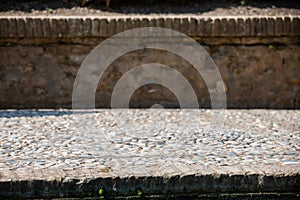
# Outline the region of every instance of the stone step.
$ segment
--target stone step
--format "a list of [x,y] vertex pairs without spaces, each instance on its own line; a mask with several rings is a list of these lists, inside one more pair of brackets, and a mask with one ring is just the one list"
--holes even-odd
[[[227,110],[222,117],[224,124],[217,129],[212,129],[212,110],[183,110],[161,109],[142,110],[136,109],[105,109],[101,110],[0,110],[0,198],[92,198],[137,197],[142,194],[146,198],[165,198],[169,196],[184,198],[242,198],[299,199],[300,165],[300,129],[299,124],[300,110]],[[102,195],[98,194],[101,188],[106,191]]]
[[79,41],[85,43],[91,43],[96,40],[90,40],[93,38],[107,38],[121,32],[135,28],[148,27],[160,27],[175,30],[208,44],[230,44],[234,43],[243,44],[268,43],[272,42],[281,43],[295,43],[299,42],[300,27],[299,16],[281,15],[283,16],[199,16],[191,14],[187,16],[185,15],[161,15],[154,16],[148,15],[136,15],[130,16],[126,15],[108,16],[25,16],[0,16],[0,43],[44,43],[65,42],[78,43]]
[[[36,15],[24,14],[19,16],[13,15],[4,15],[0,17],[0,108],[72,108],[72,91],[78,71],[84,60],[97,45],[114,35],[126,30],[143,27],[159,27],[179,31],[198,42],[212,59],[220,73],[227,94],[227,107],[232,108],[273,108],[296,109],[300,107],[299,85],[299,53],[300,32],[299,15],[253,16],[206,16],[194,14],[173,15],[128,15],[124,14],[101,16],[95,14],[86,16],[78,15],[65,16],[61,15]],[[216,84],[213,79],[208,83],[188,60],[168,51],[160,51],[156,49],[140,49],[121,56],[112,62],[108,67],[95,91],[96,104],[97,108],[109,108],[113,89],[115,85],[128,70],[140,65],[148,63],[161,63],[179,71],[191,85],[197,96],[199,108],[210,108],[211,102],[208,88],[212,84]],[[161,85],[151,85],[147,87],[140,87],[131,101],[131,107],[144,108],[155,102],[174,108],[179,107],[176,97],[169,89]],[[190,43],[183,43],[181,49],[190,49]],[[168,46],[169,37],[162,44]],[[119,48],[125,47],[120,44]]]

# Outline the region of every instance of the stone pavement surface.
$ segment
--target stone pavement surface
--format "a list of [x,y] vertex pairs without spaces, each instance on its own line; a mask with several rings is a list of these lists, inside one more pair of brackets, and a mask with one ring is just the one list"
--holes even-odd
[[0,110],[0,197],[62,197],[89,195],[96,195],[101,186],[105,187],[107,193],[114,195],[128,195],[139,187],[147,194],[194,192],[294,192],[299,191],[300,179],[300,110],[226,110],[225,126],[219,131],[213,131],[209,128],[212,110],[186,110],[156,109],[147,110],[129,109],[104,110],[85,110],[74,112],[70,110]]

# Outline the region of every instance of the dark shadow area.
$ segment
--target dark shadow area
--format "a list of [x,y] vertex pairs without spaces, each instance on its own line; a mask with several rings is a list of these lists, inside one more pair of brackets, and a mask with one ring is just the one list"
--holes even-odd
[[291,9],[299,9],[300,2],[289,0],[284,1],[280,0],[275,1],[259,0],[200,0],[202,1],[196,0],[111,0],[109,10],[106,9],[105,4],[105,0],[12,0],[10,1],[1,1],[0,12],[9,12],[11,13],[19,11],[27,13],[33,13],[39,11],[43,11],[49,14],[55,14],[57,10],[64,11],[62,10],[67,10],[69,14],[84,14],[81,8],[84,8],[90,11],[85,14],[92,13],[96,11],[104,11],[99,15],[113,13],[126,14],[167,14],[190,13],[199,14],[215,10],[220,8],[223,9],[234,9],[238,7],[245,7],[246,10],[255,8],[260,9],[269,8],[276,12],[276,9],[284,8]]
[[158,108],[162,108],[166,109],[171,108],[181,108],[178,100],[175,94],[169,89],[168,88],[158,84],[146,84],[148,85],[144,85],[137,89],[131,97],[129,107],[132,108],[151,108],[153,109]]
[[5,118],[22,117],[35,117],[52,116],[59,116],[72,114],[72,112],[71,111],[67,111],[51,110],[47,111],[31,110],[5,110],[1,111],[0,109],[0,118]]
[[34,117],[53,116],[54,116],[73,115],[80,114],[99,113],[101,111],[93,110],[94,109],[86,110],[78,110],[74,109],[76,110],[0,110],[0,118],[6,118],[25,117]]

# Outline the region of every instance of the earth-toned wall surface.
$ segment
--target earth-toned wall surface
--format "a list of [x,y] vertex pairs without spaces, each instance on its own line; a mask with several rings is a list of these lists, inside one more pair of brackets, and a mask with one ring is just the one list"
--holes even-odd
[[[260,107],[275,108],[300,108],[300,93],[299,88],[300,82],[299,57],[300,48],[296,45],[254,45],[250,46],[242,45],[212,45],[205,47],[219,69],[226,86],[228,107],[235,108],[256,108]],[[72,90],[76,75],[81,63],[94,46],[74,45],[63,44],[65,45],[50,45],[42,47],[36,46],[26,46],[0,47],[0,58],[1,62],[0,81],[1,85],[0,96],[0,104],[2,108],[23,108],[38,107],[42,108],[61,107],[70,107],[72,98]],[[146,63],[158,62],[175,68],[189,80],[197,95],[201,107],[210,107],[210,99],[207,87],[200,75],[187,61],[170,53],[152,49],[135,51],[121,57],[111,64],[98,85],[96,96],[96,105],[102,107],[109,107],[111,94],[116,83],[126,71],[141,64]],[[173,107],[179,106],[177,99],[171,91],[160,85],[153,84],[142,87],[136,91],[131,99],[131,107],[148,107],[156,103]]]
[[[70,108],[72,104],[72,94],[75,78],[82,62],[92,50],[103,41],[118,33],[135,28],[148,27],[158,27],[170,29],[183,33],[195,40],[206,49],[218,68],[225,84],[227,95],[227,107],[232,108],[290,108],[294,109],[300,107],[300,75],[299,16],[261,16],[255,17],[223,16],[163,16],[156,15],[130,17],[126,16],[110,17],[89,16],[91,17],[78,16],[64,17],[57,15],[49,16],[45,14],[40,16],[0,16],[0,108]],[[188,80],[196,93],[201,108],[209,108],[211,103],[208,88],[217,84],[214,80],[206,82],[189,62],[182,58],[165,50],[149,49],[140,49],[121,56],[112,62],[99,81],[96,93],[96,106],[100,108],[108,108],[111,104],[111,95],[117,82],[129,70],[144,63],[160,63],[174,68]],[[167,88],[157,84],[149,84],[137,89],[131,97],[130,107],[150,107],[154,104],[160,104],[166,107],[179,108],[177,97]],[[182,49],[190,48],[190,43],[182,43]],[[169,45],[167,37],[165,45]],[[135,80],[131,80],[134,85]]]

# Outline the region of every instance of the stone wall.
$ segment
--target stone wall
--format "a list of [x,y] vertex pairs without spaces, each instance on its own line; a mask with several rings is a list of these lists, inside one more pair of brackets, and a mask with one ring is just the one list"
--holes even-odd
[[[267,45],[255,45],[251,46],[241,45],[204,46],[218,67],[226,86],[227,94],[227,105],[231,108],[300,108],[300,80],[299,55],[300,49],[299,45],[281,45],[277,46]],[[0,83],[1,87],[0,94],[0,108],[46,108],[71,107],[72,91],[75,78],[81,63],[94,46],[61,44],[42,46],[24,46],[0,47]],[[188,62],[174,55],[165,56],[169,52],[158,52],[158,50],[143,50],[124,55],[112,63],[99,83],[96,95],[96,105],[102,107],[109,107],[111,94],[114,86],[121,76],[129,69],[140,64],[156,61],[175,68],[183,74],[190,82],[196,92],[201,107],[210,107],[210,98],[206,85],[201,77]],[[145,107],[150,106],[154,103],[160,103],[166,106],[178,106],[177,98],[168,89],[158,85],[147,85],[137,90],[131,100],[131,107]],[[170,60],[165,60],[166,56]]]
[[[300,62],[299,31],[296,27],[299,22],[299,17],[291,20],[271,20],[270,25],[263,28],[265,20],[254,18],[252,22],[258,22],[259,26],[254,23],[241,23],[237,18],[235,26],[232,20],[227,20],[228,24],[236,28],[236,34],[227,31],[229,35],[223,34],[221,29],[216,29],[216,23],[224,23],[222,19],[214,20],[214,24],[210,25],[211,30],[211,36],[207,35],[202,36],[191,31],[189,35],[203,45],[218,67],[226,86],[227,96],[227,107],[232,108],[300,108]],[[42,23],[40,19],[23,21],[23,29],[18,32],[18,23],[22,24],[19,19],[12,20],[0,19],[1,30],[0,45],[0,108],[47,108],[72,107],[72,89],[77,72],[83,60],[93,48],[107,37],[101,29],[97,35],[90,26],[91,31],[72,36],[69,32],[59,38],[46,35],[47,26],[41,26],[41,34],[36,24]],[[210,97],[205,83],[201,77],[187,61],[166,51],[149,49],[135,51],[120,57],[112,63],[99,83],[96,95],[96,107],[109,107],[112,90],[121,76],[132,67],[151,62],[158,62],[175,68],[188,79],[197,95],[200,106],[206,108],[210,107]],[[148,107],[156,103],[162,104],[166,107],[178,107],[178,102],[174,94],[168,89],[160,85],[153,84],[139,88],[131,98],[131,107]],[[26,33],[31,30],[32,35],[24,35],[22,30]],[[8,23],[8,29],[4,30],[4,23]],[[194,25],[187,26],[192,30]],[[192,19],[185,23],[193,23]],[[284,25],[285,21],[292,24]],[[266,19],[266,26],[270,20]],[[58,24],[59,20],[51,25]],[[244,28],[242,33],[239,27]],[[114,30],[119,28],[116,24]],[[183,29],[179,25],[177,29]],[[51,33],[56,34],[52,29]],[[217,30],[220,32],[218,37]]]

